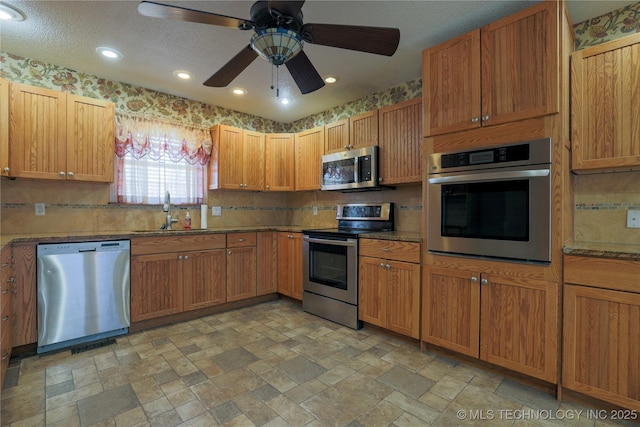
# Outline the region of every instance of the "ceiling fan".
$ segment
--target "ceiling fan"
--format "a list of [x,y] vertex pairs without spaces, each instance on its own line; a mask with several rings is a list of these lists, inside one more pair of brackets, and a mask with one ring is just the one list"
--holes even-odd
[[263,0],[255,2],[250,10],[250,19],[236,18],[218,14],[148,1],[142,1],[138,7],[139,13],[144,16],[175,19],[183,21],[200,23],[255,31],[250,43],[205,82],[204,85],[214,87],[225,87],[233,80],[259,56],[267,60],[275,66],[285,65],[302,93],[307,94],[324,86],[323,80],[303,50],[303,43],[308,43],[389,56],[394,54],[399,44],[400,32],[395,28],[326,24],[303,23],[301,8],[306,1]]

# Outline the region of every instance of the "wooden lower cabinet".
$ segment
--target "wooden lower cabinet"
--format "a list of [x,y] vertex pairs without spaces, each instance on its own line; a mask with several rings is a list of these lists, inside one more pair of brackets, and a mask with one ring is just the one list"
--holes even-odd
[[640,261],[609,258],[564,255],[563,335],[562,382],[564,388],[631,410],[640,411],[640,286]]
[[226,268],[227,274],[226,284],[227,290],[227,301],[230,302],[257,296],[257,236],[255,232],[248,233],[230,233],[227,237],[227,264]]
[[278,258],[278,232],[268,231],[270,232],[257,232],[257,279],[256,294],[259,296],[277,292],[278,268],[277,262]]
[[[415,338],[419,338],[420,316],[420,247],[419,243],[389,241],[372,239],[360,239],[359,276],[359,319],[395,332]],[[379,257],[384,254],[384,258]]]
[[226,302],[226,253],[225,246],[226,238],[225,234],[184,237],[169,237],[132,239],[131,250],[131,321],[135,322],[157,318],[190,310],[207,307]]
[[14,266],[14,276],[12,305],[13,319],[13,325],[12,346],[17,347],[37,342],[37,314],[36,259],[36,243],[21,243],[19,244],[13,244],[12,251]]
[[302,233],[288,232],[278,232],[278,270],[278,293],[285,295],[298,300],[302,300],[302,294],[303,290],[302,285],[303,280],[302,265],[303,260],[302,247]]
[[558,381],[558,339],[559,287],[557,283],[518,277],[506,277],[452,268],[427,267],[426,282],[423,294],[422,340],[469,356],[476,357],[491,363],[553,383]]
[[1,265],[0,276],[1,280],[0,287],[0,388],[2,388],[7,368],[11,357],[13,320],[12,303],[12,285],[14,280],[13,273],[13,260],[11,250],[11,246],[8,245],[2,248],[0,255],[0,261]]

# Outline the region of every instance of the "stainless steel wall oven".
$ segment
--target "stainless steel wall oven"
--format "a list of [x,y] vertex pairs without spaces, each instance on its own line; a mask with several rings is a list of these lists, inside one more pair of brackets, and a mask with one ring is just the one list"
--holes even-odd
[[508,259],[520,261],[549,263],[551,259],[551,139],[536,140],[490,147],[483,149],[432,154],[429,158],[428,173],[428,208],[427,243],[428,250],[433,252]]
[[338,228],[309,230],[303,230],[303,310],[358,330],[362,326],[358,318],[358,235],[375,231],[390,231],[394,229],[393,203],[382,203],[380,204],[350,204],[338,205],[337,210]]

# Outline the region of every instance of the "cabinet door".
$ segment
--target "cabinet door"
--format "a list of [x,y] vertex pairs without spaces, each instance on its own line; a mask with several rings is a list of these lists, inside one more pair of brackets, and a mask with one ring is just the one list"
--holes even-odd
[[257,276],[256,272],[257,264],[257,252],[256,247],[238,247],[227,249],[227,302],[235,301],[256,296],[256,290]]
[[324,150],[326,154],[347,150],[349,145],[349,119],[344,119],[333,123],[325,125],[325,145]]
[[423,51],[423,74],[424,136],[444,134],[474,128],[480,126],[480,30],[475,30],[436,46]]
[[625,168],[637,169],[640,165],[640,108],[640,96],[634,95],[640,93],[640,33],[604,44],[575,52],[572,57],[572,166],[574,170]]
[[298,133],[295,138],[295,191],[314,190],[319,190],[321,187],[321,180],[322,170],[321,157],[324,153],[324,148],[325,130],[323,126]]
[[481,33],[482,125],[492,125],[555,113],[559,111],[559,24],[561,17],[562,2],[544,1],[522,11],[483,27]]
[[369,146],[373,146],[378,145],[378,110],[374,110],[349,118],[349,148],[354,149]]
[[9,159],[9,90],[10,84],[8,80],[0,78],[0,176],[10,176]]
[[211,129],[212,141],[212,157],[210,167],[210,189],[241,189],[243,181],[243,130],[229,126],[223,125],[218,125]]
[[11,141],[10,154],[11,176],[16,177],[65,180],[67,175],[66,161],[67,143],[66,122],[66,93],[14,83],[11,87],[10,116],[10,135]]
[[224,248],[215,250],[182,253],[178,256],[182,269],[184,300],[184,311],[189,310],[212,306],[218,304],[225,303],[226,280],[225,273],[226,256]]
[[418,183],[422,181],[422,122],[423,114],[421,97],[416,99],[379,109],[379,154],[380,168],[379,181],[385,185],[390,185],[404,183]]
[[298,233],[278,232],[278,292],[295,299],[301,300],[303,291],[302,286],[303,277],[302,268],[302,234]]
[[260,191],[264,189],[264,183],[265,175],[264,170],[265,160],[264,156],[265,148],[265,138],[264,134],[257,132],[244,130],[243,133],[243,163],[241,166],[243,170],[242,190]]
[[270,191],[294,191],[294,134],[267,134],[265,140],[265,190]]
[[378,258],[364,257],[359,257],[359,298],[358,315],[360,320],[385,328],[387,327],[387,300],[386,289],[387,291],[386,276],[387,271],[384,260]]
[[481,287],[481,310],[482,316],[480,357],[484,360],[553,383],[557,381],[559,313],[557,283],[498,277],[482,274]]
[[14,281],[13,272],[13,266],[11,250],[11,246],[8,245],[2,248],[0,259],[1,265],[0,302],[0,387],[3,383],[7,368],[10,360],[12,344],[13,324],[12,295],[12,286]]
[[586,394],[622,407],[640,411],[640,326],[640,294],[564,284],[563,373],[562,380],[564,387]]
[[36,244],[17,244],[12,246],[12,251],[14,259],[14,274],[15,280],[13,288],[13,296],[12,300],[13,308],[13,334],[12,338],[13,346],[20,346],[37,342],[37,297],[36,276],[37,272],[36,261]]
[[435,268],[427,267],[428,271],[425,289],[423,293],[423,304],[422,311],[423,315],[422,340],[446,348],[474,357],[479,357],[480,311],[480,287],[479,282],[480,274],[462,270]]
[[66,163],[67,179],[76,181],[113,182],[115,115],[114,103],[70,94],[67,97],[67,144]]
[[131,321],[133,322],[160,317],[167,315],[181,312],[183,308],[182,265],[179,260],[177,253],[166,253],[162,254],[140,255],[131,257]]
[[257,232],[257,295],[263,295],[277,292],[278,280],[278,267],[277,263],[278,257],[278,232]]
[[[387,329],[415,338],[419,338],[420,316],[420,265],[411,263],[392,261],[388,261],[385,266],[387,282],[386,289],[386,315],[387,319],[386,326]],[[390,268],[386,269],[387,264]]]

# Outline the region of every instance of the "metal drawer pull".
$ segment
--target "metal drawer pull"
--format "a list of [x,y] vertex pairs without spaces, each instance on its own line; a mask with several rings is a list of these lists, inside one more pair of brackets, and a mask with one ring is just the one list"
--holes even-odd
[[9,356],[9,352],[5,352],[2,356],[2,360],[6,360]]
[[484,285],[488,284],[488,279],[483,278],[482,280],[481,278],[481,284]]
[[9,316],[8,315],[4,315],[2,318],[2,322],[6,322],[5,321],[9,320]]
[[5,295],[9,293],[9,290],[7,289],[4,290],[3,289],[1,293],[4,295]]
[[475,276],[473,276],[470,278],[471,282],[475,282],[474,283],[478,281],[477,277]]

